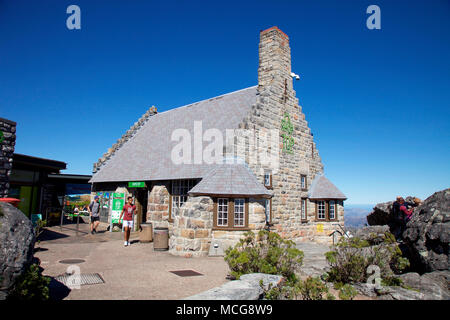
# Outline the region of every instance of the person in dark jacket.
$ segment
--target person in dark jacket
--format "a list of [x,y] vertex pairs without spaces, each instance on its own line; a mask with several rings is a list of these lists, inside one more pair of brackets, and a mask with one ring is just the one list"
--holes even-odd
[[406,202],[403,197],[399,196],[393,204],[393,208],[394,228],[394,235],[397,240],[400,240],[402,237],[402,235],[406,228],[407,216],[406,216],[404,208],[407,208],[408,206],[413,207],[417,206],[417,203],[414,203]]

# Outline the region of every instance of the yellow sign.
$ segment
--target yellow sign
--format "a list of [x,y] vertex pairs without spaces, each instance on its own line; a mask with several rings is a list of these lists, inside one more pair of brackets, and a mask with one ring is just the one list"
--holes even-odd
[[318,224],[317,227],[317,232],[323,232],[324,231],[323,228],[323,224]]

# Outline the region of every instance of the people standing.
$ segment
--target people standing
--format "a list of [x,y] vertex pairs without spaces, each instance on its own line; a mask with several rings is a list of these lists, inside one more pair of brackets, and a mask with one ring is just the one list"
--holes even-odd
[[123,215],[124,238],[124,246],[129,246],[130,244],[129,239],[131,230],[133,227],[134,217],[136,209],[136,206],[132,204],[133,200],[133,199],[130,195],[127,199],[127,204],[125,204],[120,215],[119,220],[119,222],[122,218]]
[[413,210],[407,210],[407,206],[414,207],[418,204],[415,200],[415,203],[405,202],[404,197],[398,196],[393,204],[394,229],[394,235],[398,242],[401,240],[402,235],[406,228],[406,223],[411,217]]
[[97,232],[97,230],[96,230],[99,224],[100,208],[99,196],[95,196],[94,201],[92,201],[90,205],[88,207],[89,212],[91,221],[91,234],[93,234]]

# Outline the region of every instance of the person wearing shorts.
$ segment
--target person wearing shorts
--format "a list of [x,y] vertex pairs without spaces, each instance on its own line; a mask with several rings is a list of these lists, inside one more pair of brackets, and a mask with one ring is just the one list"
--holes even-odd
[[136,206],[132,204],[133,199],[130,195],[127,199],[127,204],[125,204],[119,218],[119,222],[121,220],[123,215],[124,240],[124,246],[129,246],[130,244],[129,240],[131,229],[132,231],[133,226],[134,216],[136,208]]
[[99,224],[100,207],[99,196],[95,196],[94,201],[93,200],[89,206],[88,205],[88,210],[90,214],[91,222],[91,234],[93,234],[97,232],[97,230],[96,230]]

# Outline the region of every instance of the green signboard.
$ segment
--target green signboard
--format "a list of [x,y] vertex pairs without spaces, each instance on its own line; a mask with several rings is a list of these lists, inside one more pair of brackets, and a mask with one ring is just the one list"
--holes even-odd
[[112,224],[119,223],[120,223],[119,218],[125,203],[125,197],[124,193],[113,193],[112,201],[111,214],[111,220]]
[[145,187],[145,182],[141,181],[136,181],[132,182],[128,182],[128,187],[134,188],[139,187]]

